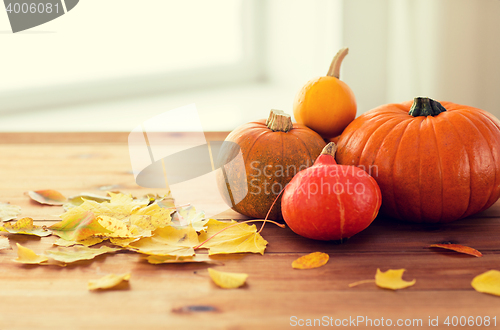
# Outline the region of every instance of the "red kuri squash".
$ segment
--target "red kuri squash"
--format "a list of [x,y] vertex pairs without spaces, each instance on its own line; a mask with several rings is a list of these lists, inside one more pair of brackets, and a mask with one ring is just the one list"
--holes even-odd
[[282,210],[284,219],[287,224],[295,233],[308,238],[320,240],[342,240],[360,232],[370,225],[377,215],[381,204],[381,193],[376,181],[361,169],[353,166],[338,165],[334,158],[336,147],[335,143],[329,143],[323,150],[313,166],[298,173],[291,181],[285,189],[282,199]]

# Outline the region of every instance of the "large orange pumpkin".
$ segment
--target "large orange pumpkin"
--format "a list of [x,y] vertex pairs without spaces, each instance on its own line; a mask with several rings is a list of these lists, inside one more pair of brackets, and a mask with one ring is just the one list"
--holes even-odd
[[[296,173],[312,165],[326,144],[322,138],[315,132],[300,124],[292,124],[290,115],[278,110],[272,110],[268,120],[263,119],[245,124],[237,128],[228,135],[226,139],[229,143],[224,143],[217,159],[217,164],[227,164],[241,151],[243,157],[245,173],[238,168],[233,168],[233,175],[226,173],[227,167],[217,173],[217,182],[225,202],[236,211],[253,218],[265,218],[272,204],[281,191]],[[282,220],[281,201],[277,200],[269,216],[269,219]],[[245,196],[239,203],[234,202],[233,196]]]
[[378,107],[360,116],[345,129],[338,142],[337,160],[340,164],[360,166],[375,178],[382,192],[382,211],[390,216],[403,220],[418,222],[448,222],[463,218],[486,209],[496,202],[500,195],[500,122],[492,115],[482,110],[449,102],[439,102],[426,98],[416,98],[413,103],[389,104]]

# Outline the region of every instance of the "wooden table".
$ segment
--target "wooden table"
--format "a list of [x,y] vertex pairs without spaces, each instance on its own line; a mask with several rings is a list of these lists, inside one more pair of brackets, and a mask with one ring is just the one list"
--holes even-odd
[[[0,251],[0,329],[273,329],[300,328],[299,323],[312,319],[337,321],[368,318],[375,324],[390,319],[394,326],[400,319],[406,322],[421,319],[423,325],[406,328],[429,328],[429,319],[439,318],[439,328],[451,328],[442,324],[448,316],[488,316],[500,322],[500,297],[479,293],[473,290],[470,283],[474,276],[491,269],[500,269],[500,203],[481,214],[446,226],[426,226],[393,222],[380,217],[366,230],[340,245],[301,238],[289,230],[267,225],[262,234],[269,244],[264,256],[249,254],[220,257],[225,266],[216,266],[220,270],[249,273],[247,284],[241,289],[226,290],[216,287],[209,278],[206,264],[151,265],[143,261],[138,254],[126,252],[98,257],[94,261],[82,262],[62,268],[51,266],[24,266],[11,261],[17,256],[15,250]],[[0,138],[0,201],[22,206],[22,216],[32,217],[40,224],[53,224],[64,210],[60,207],[42,206],[29,200],[23,193],[28,190],[57,189],[67,196],[84,192],[104,194],[100,187],[107,186],[138,196],[151,192],[165,193],[164,191],[137,187],[132,175],[125,133],[1,133]],[[370,283],[349,288],[348,283],[373,278],[378,267],[382,270],[406,268],[404,279],[417,281],[413,287],[398,291],[383,290]],[[87,290],[87,282],[110,273],[132,272],[130,289],[94,293]],[[311,270],[293,270],[290,263],[298,257],[314,251],[327,252],[331,258],[326,266]],[[471,246],[483,252],[484,256],[480,258],[426,248],[430,243],[450,242]],[[40,253],[51,246],[56,237],[39,239],[16,235],[9,235],[11,246],[18,242]],[[202,194],[193,194],[192,204],[202,209],[206,203]],[[242,217],[229,210],[220,216],[225,219]],[[224,133],[207,135],[210,140],[224,138]],[[360,322],[357,328],[368,328],[365,322]]]

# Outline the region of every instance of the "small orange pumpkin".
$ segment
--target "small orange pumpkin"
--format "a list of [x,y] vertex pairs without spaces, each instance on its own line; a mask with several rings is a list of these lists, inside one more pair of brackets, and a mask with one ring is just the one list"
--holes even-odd
[[298,93],[295,98],[293,106],[294,116],[297,122],[302,124],[312,129],[321,135],[324,139],[329,139],[340,135],[345,128],[356,116],[357,107],[354,94],[347,84],[339,79],[340,69],[341,63],[348,52],[348,48],[343,48],[337,53],[332,62],[327,75],[313,79],[306,83]]
[[382,193],[382,211],[392,217],[403,220],[417,222],[448,222],[466,217],[489,208],[500,196],[500,122],[492,115],[480,109],[448,102],[438,102],[428,98],[415,98],[413,102],[383,105],[360,116],[347,127],[339,139],[336,157],[340,164],[361,166],[376,179]]
[[[264,119],[242,125],[230,133],[225,140],[232,143],[223,144],[217,160],[218,164],[228,164],[241,150],[246,173],[227,175],[224,169],[217,173],[217,182],[225,202],[236,211],[253,218],[265,218],[272,204],[281,191],[296,173],[312,165],[326,144],[318,134],[305,126],[298,124],[292,124],[290,115],[278,110],[272,110],[268,120]],[[277,200],[268,219],[281,220],[281,200]],[[232,196],[241,196],[245,196],[242,200],[234,205]]]

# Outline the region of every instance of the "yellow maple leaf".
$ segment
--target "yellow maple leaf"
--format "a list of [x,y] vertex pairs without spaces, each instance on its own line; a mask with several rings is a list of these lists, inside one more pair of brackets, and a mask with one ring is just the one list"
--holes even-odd
[[61,248],[61,247],[56,250],[46,250],[45,255],[57,261],[65,263],[70,263],[83,260],[90,260],[94,258],[99,255],[107,253],[114,252],[118,251],[119,249],[102,246],[98,249],[81,246],[75,246],[71,248]]
[[247,277],[248,279],[248,274],[240,273],[234,273],[218,271],[212,268],[208,268],[209,275],[215,284],[222,288],[228,289],[232,289],[237,288],[245,284]]
[[130,216],[130,224],[136,226],[145,230],[153,230],[167,226],[171,221],[170,211],[164,208],[162,208],[157,204],[152,204],[147,206],[139,208],[133,210]]
[[130,246],[128,245],[133,242],[137,241],[142,237],[123,238],[116,237],[113,237],[109,238],[109,240],[114,245],[126,248]]
[[21,212],[21,208],[18,206],[7,203],[0,203],[0,220],[3,221],[9,221],[15,219]]
[[249,225],[245,223],[239,223],[235,221],[227,222],[222,222],[211,218],[207,223],[207,227],[206,232],[202,232],[199,237],[200,242],[206,241],[201,247],[209,249],[209,255],[218,254],[241,253],[251,252],[263,254],[268,242],[258,233],[255,225]]
[[490,270],[477,276],[472,280],[471,284],[474,289],[479,292],[500,296],[500,271],[494,270]]
[[109,274],[99,279],[95,280],[90,280],[88,284],[88,289],[92,291],[93,290],[101,290],[114,288],[120,284],[124,281],[128,282],[131,276],[130,272],[122,275]]
[[321,267],[327,263],[329,259],[329,255],[325,253],[319,252],[315,252],[301,257],[297,259],[292,262],[292,267],[296,269],[309,269]]
[[151,230],[145,230],[137,226],[128,224],[122,220],[112,217],[104,215],[99,215],[101,216],[97,216],[97,220],[101,226],[105,228],[109,232],[105,233],[99,233],[95,235],[98,236],[110,238],[134,238],[146,236],[151,236]]
[[412,286],[416,283],[415,279],[409,282],[402,279],[403,274],[406,269],[400,269],[396,270],[390,269],[385,272],[381,272],[378,268],[375,277],[375,281],[376,285],[382,288],[394,290],[401,289]]
[[191,226],[181,229],[177,229],[169,226],[162,228],[158,228],[151,237],[143,238],[135,242],[129,244],[129,247],[138,252],[151,255],[166,256],[191,256],[195,254],[193,247],[199,244],[198,236],[195,230]]
[[45,237],[51,235],[51,232],[42,227],[34,225],[32,218],[23,218],[13,223],[5,223],[3,227],[7,232],[15,234],[34,235],[32,236]]
[[18,258],[13,260],[14,261],[19,263],[28,264],[41,264],[49,260],[48,259],[47,257],[42,255],[38,255],[32,250],[23,246],[18,243],[16,243],[17,247],[17,252]]

